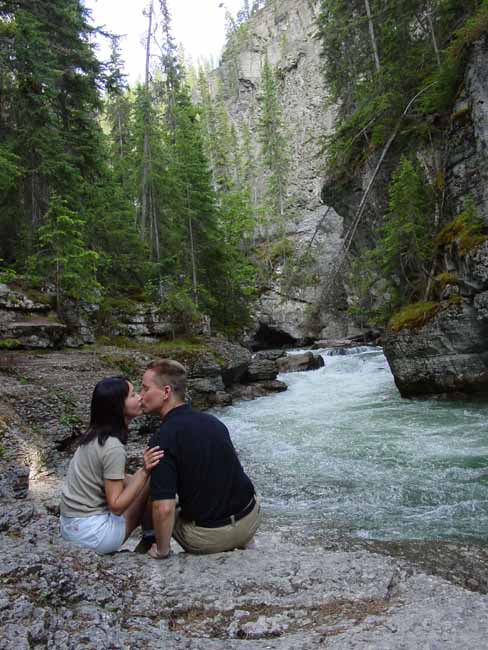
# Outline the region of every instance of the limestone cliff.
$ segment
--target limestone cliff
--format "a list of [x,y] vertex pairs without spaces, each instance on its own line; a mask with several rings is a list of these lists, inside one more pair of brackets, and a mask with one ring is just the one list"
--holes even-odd
[[[333,128],[334,112],[325,108],[325,90],[321,73],[320,42],[314,37],[315,21],[319,3],[311,0],[281,0],[262,9],[254,16],[224,54],[221,65],[212,78],[215,86],[219,80],[224,90],[226,106],[232,121],[241,133],[245,125],[249,126],[255,152],[259,158],[258,123],[261,110],[262,71],[265,58],[276,72],[279,83],[279,98],[284,118],[286,137],[289,144],[290,166],[287,182],[287,206],[286,237],[292,242],[294,257],[299,260],[312,259],[311,265],[297,278],[286,277],[286,268],[277,262],[274,273],[261,297],[257,317],[258,326],[270,339],[286,341],[347,335],[349,329],[342,311],[320,308],[320,297],[341,243],[344,221],[333,208],[324,204],[321,198],[324,168],[320,139]],[[263,169],[258,166],[254,183],[255,198],[259,203],[265,192]]]
[[[314,261],[293,283],[286,276],[286,266],[277,265],[261,297],[257,314],[258,334],[271,341],[300,340],[337,337],[358,333],[351,318],[347,316],[347,305],[355,290],[341,273],[335,273],[344,243],[377,161],[367,159],[346,187],[338,187],[326,176],[321,141],[334,127],[334,110],[326,107],[326,90],[321,72],[320,43],[315,36],[315,21],[320,3],[307,0],[282,0],[269,4],[249,21],[245,30],[224,54],[222,62],[214,77],[222,82],[228,111],[238,130],[248,125],[253,136],[255,152],[259,152],[258,125],[261,108],[262,69],[266,58],[276,71],[279,82],[279,98],[285,119],[292,160],[288,181],[286,235],[293,244],[295,257],[300,261],[304,252]],[[386,352],[401,391],[406,395],[485,390],[488,352],[486,341],[486,281],[480,282],[481,269],[488,269],[488,258],[483,251],[460,257],[455,246],[445,257],[445,271],[457,275],[456,289],[450,288],[440,299],[440,311],[425,328],[404,330],[396,334],[390,333],[386,340]],[[445,167],[445,218],[452,218],[462,210],[468,196],[473,197],[477,212],[488,224],[488,92],[487,39],[486,34],[470,48],[463,89],[445,126],[447,146],[436,152],[417,152],[420,160],[433,155],[448,161]],[[357,250],[374,235],[375,227],[382,222],[387,206],[388,186],[402,151],[396,151],[385,159],[368,200],[367,208],[353,238],[351,252]],[[254,186],[257,199],[265,193],[265,184],[262,171],[256,174]],[[385,300],[379,282],[374,300]],[[337,289],[333,298],[329,289],[333,278]],[[447,302],[454,290],[457,302]]]

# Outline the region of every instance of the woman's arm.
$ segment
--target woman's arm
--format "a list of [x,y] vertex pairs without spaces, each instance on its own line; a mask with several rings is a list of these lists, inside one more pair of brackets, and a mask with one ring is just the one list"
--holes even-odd
[[145,449],[144,456],[144,465],[133,476],[131,481],[124,487],[124,480],[119,480],[105,479],[104,484],[107,503],[111,512],[116,515],[121,515],[128,508],[144,487],[153,468],[158,464],[160,459],[164,456],[164,452],[158,447]]

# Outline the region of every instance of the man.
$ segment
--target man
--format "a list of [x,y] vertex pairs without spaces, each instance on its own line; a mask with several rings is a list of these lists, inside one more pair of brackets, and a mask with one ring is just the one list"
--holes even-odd
[[225,425],[213,416],[195,410],[185,403],[187,376],[185,368],[176,361],[165,359],[150,363],[143,377],[141,393],[144,412],[160,415],[162,421],[159,430],[152,438],[151,446],[158,445],[166,453],[151,474],[151,490],[153,520],[156,542],[148,551],[155,560],[169,557],[171,535],[188,553],[214,553],[246,547],[251,543],[260,522],[260,507],[252,483],[243,470]]

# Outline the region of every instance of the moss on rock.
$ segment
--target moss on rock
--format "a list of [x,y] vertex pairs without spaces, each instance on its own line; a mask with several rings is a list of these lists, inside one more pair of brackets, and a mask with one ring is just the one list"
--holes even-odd
[[398,332],[404,329],[419,329],[434,317],[441,310],[441,304],[434,302],[418,302],[413,304],[408,305],[390,319],[389,324],[389,329],[394,332]]
[[447,248],[450,252],[456,245],[460,256],[463,257],[468,253],[481,245],[488,240],[488,236],[483,232],[484,228],[483,222],[475,216],[473,207],[468,207],[453,220],[442,229],[435,239],[435,243],[438,248]]

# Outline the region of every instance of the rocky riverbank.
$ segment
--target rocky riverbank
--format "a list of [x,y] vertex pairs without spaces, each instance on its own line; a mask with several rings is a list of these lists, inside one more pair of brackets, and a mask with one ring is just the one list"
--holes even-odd
[[422,572],[409,562],[365,551],[331,551],[287,542],[266,529],[258,535],[259,549],[207,556],[189,556],[178,551],[165,562],[156,562],[134,552],[101,557],[87,550],[76,549],[60,539],[56,515],[43,499],[43,491],[35,489],[26,501],[5,505],[0,522],[0,547],[3,559],[0,565],[0,648],[25,650],[33,648],[78,649],[109,649],[226,650],[302,649],[411,650],[421,648],[445,650],[485,647],[488,630],[488,598]]
[[[58,534],[58,495],[64,471],[86,417],[91,389],[98,378],[117,372],[138,378],[144,364],[154,355],[154,349],[135,350],[102,346],[81,350],[49,352],[9,352],[1,355],[0,372],[1,499],[0,532],[0,648],[135,649],[215,650],[280,648],[311,650],[315,648],[395,649],[484,647],[488,626],[488,560],[484,548],[432,543],[382,543],[340,539],[293,537],[284,529],[275,529],[265,515],[269,506],[264,498],[264,523],[257,539],[258,549],[205,557],[187,556],[174,544],[175,555],[165,562],[155,562],[138,553],[124,552],[106,558],[69,546]],[[227,343],[206,341],[165,351],[190,365],[193,382],[212,381],[225,387],[233,380],[264,377],[280,353],[261,353],[249,361],[247,354],[234,350],[233,362]],[[138,468],[146,438],[148,422],[132,430],[128,446],[129,466]]]

